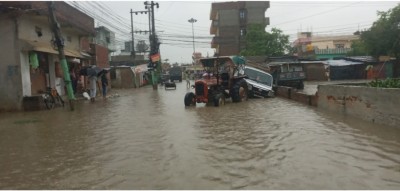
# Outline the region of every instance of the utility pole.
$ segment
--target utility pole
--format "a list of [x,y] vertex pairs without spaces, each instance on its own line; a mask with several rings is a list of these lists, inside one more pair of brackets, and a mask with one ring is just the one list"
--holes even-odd
[[195,53],[195,49],[194,36],[194,23],[198,21],[197,20],[192,18],[191,19],[187,21],[190,23],[192,23],[192,29],[193,43],[193,55]]
[[[131,26],[132,40],[131,47],[132,45],[131,51],[131,55],[133,59],[134,60],[135,60],[136,54],[134,44],[134,37],[133,22],[133,14],[134,12],[137,16],[140,12],[140,14],[147,14],[147,11],[132,11],[132,8],[130,12],[131,14]],[[137,84],[136,79],[135,77],[135,84]]]
[[74,109],[74,103],[75,97],[74,95],[71,81],[68,67],[64,52],[64,41],[62,37],[60,29],[60,25],[57,21],[54,11],[54,1],[50,1],[52,2],[48,2],[48,6],[49,18],[51,22],[51,26],[50,27],[55,35],[55,39],[54,43],[57,45],[59,54],[59,58],[60,62],[64,75],[64,79],[67,89],[68,97],[70,105],[70,110],[73,111]]
[[[158,9],[159,8],[159,4],[152,1],[150,4],[147,0],[144,4],[146,9],[151,9],[149,10],[151,13],[151,21],[152,19],[151,26],[151,35],[150,40],[151,50],[149,55],[149,59],[152,64],[154,69],[151,71],[152,79],[153,90],[157,90],[158,86],[156,85],[158,85],[157,74],[156,76],[155,71],[156,69],[158,73],[159,71],[159,62],[160,58],[159,51],[159,45],[157,37],[156,39],[155,24],[154,7],[155,5]],[[156,59],[152,59],[153,56]]]
[[131,51],[131,55],[133,58],[134,60],[135,58],[136,54],[135,56],[134,40],[133,24],[133,14],[132,16],[133,12],[131,8],[130,14],[131,12],[131,31],[132,37],[131,41],[132,39],[131,47],[132,45]]

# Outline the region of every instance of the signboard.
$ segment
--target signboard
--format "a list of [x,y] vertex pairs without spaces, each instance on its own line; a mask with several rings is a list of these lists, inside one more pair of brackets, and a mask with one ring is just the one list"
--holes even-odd
[[160,61],[160,55],[158,52],[157,54],[151,55],[151,61],[154,62]]
[[139,65],[134,68],[135,73],[139,73],[148,71],[148,68],[146,64],[141,64],[143,65]]

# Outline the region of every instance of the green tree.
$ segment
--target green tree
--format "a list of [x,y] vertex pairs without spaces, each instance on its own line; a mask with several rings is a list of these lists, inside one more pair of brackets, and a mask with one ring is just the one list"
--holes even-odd
[[263,55],[272,56],[281,56],[290,50],[289,40],[289,36],[283,34],[281,30],[276,28],[272,28],[271,33],[265,31],[265,28],[261,25],[257,24],[249,25],[246,37],[246,48],[240,54],[244,56],[265,56]]
[[351,46],[352,50],[353,51],[348,52],[347,55],[348,56],[364,56],[369,55],[369,54],[366,47],[365,43],[361,40],[357,40],[353,41]]
[[379,12],[377,13],[379,17],[377,21],[375,21],[370,29],[361,32],[361,42],[365,45],[366,51],[370,53],[373,56],[377,57],[382,55],[386,55],[393,56],[399,59],[400,49],[400,4],[395,7],[391,9],[386,12]]

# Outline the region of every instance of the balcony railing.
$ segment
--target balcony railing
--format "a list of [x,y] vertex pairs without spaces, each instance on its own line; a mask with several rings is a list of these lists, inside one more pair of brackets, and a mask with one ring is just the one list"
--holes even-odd
[[353,48],[337,48],[333,49],[315,49],[315,54],[341,54],[345,54],[353,50],[351,49]]

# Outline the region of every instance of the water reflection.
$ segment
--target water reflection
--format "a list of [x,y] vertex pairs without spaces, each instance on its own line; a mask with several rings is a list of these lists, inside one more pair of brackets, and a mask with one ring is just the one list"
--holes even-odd
[[22,113],[1,113],[0,118],[0,166],[0,189],[7,189],[398,189],[400,185],[400,129],[372,124],[334,114],[322,112],[314,108],[280,98],[266,99],[255,99],[241,103],[229,103],[219,108],[206,106],[199,104],[195,107],[184,107],[183,100],[184,95],[188,90],[184,87],[185,83],[177,83],[177,90],[166,91],[161,88],[154,92],[151,87],[129,90],[118,90],[120,96],[105,101],[100,100],[95,103],[81,102],[73,113],[61,108],[49,111]]

